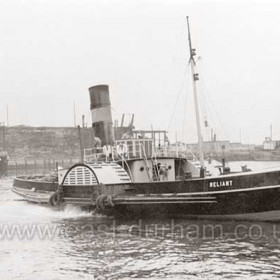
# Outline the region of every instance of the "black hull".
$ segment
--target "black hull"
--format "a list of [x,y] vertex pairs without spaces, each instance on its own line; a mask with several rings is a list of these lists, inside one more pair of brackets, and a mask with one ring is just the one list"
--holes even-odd
[[176,203],[164,202],[157,201],[140,203],[124,204],[116,205],[113,209],[126,216],[148,216],[152,217],[156,216],[167,217],[178,217],[182,218],[186,217],[197,218],[221,218],[267,220],[280,220],[280,185],[276,186],[271,186],[255,189],[245,189],[234,192],[228,191],[214,192],[206,195],[191,195],[187,201],[176,201]]
[[[135,183],[108,185],[82,185],[78,186],[68,185],[62,186],[63,192],[62,201],[67,204],[74,204],[85,207],[89,207],[96,208],[97,204],[96,196],[110,196],[113,200],[113,204],[109,205],[105,203],[101,210],[106,213],[131,217],[179,217],[200,218],[231,219],[261,220],[266,221],[280,221],[280,171],[274,171],[258,173],[251,172],[240,174],[222,176],[214,178],[196,179],[192,179],[183,181],[163,182]],[[37,183],[36,192],[43,191],[47,191],[48,187]],[[15,181],[15,187],[19,190],[20,186],[19,182]],[[49,191],[54,192],[55,188],[53,185]]]

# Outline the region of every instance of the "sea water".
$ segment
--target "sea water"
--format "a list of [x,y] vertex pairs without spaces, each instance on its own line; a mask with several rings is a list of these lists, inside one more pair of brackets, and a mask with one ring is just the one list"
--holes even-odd
[[[48,207],[26,202],[11,191],[12,183],[12,178],[5,178],[0,180],[0,273],[1,279],[106,279],[260,279],[278,279],[280,275],[280,223],[243,222],[206,220],[137,219],[117,219],[85,212],[76,207],[67,207],[62,210],[56,210]],[[242,162],[241,165],[247,164],[249,168],[256,170],[272,167],[280,166],[280,162]],[[231,163],[231,167],[237,169],[240,163]]]

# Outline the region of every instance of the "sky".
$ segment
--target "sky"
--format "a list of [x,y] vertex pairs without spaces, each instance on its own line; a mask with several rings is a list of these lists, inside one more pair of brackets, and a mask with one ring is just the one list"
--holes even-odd
[[88,87],[99,84],[109,84],[114,119],[120,120],[122,113],[135,113],[135,125],[137,129],[160,129],[169,131],[169,138],[173,141],[196,142],[196,134],[193,99],[188,67],[189,56],[186,15],[190,18],[192,42],[197,52],[197,65],[200,76],[198,87],[202,122],[207,119],[209,127],[203,129],[204,140],[209,140],[211,128],[216,134],[218,140],[240,141],[245,144],[260,144],[266,136],[270,136],[271,124],[273,139],[280,139],[280,70],[280,1],[267,1],[143,0],[0,0],[0,121],[7,123],[7,108],[9,125],[50,126],[74,126],[73,106],[75,102],[77,124],[81,122],[84,113],[87,125],[91,125],[90,105]]

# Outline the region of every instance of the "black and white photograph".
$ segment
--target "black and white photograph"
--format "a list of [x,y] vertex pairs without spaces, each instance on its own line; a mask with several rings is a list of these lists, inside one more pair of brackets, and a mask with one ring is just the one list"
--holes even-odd
[[280,29],[280,2],[276,0],[12,0],[0,0],[0,278],[7,280],[119,280],[140,279],[165,280],[280,279]]

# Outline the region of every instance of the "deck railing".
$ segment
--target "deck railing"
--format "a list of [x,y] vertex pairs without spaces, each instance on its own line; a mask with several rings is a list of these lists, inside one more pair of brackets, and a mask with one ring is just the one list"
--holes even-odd
[[153,139],[139,138],[134,139],[129,139],[117,140],[114,146],[106,146],[94,148],[86,149],[84,151],[84,159],[86,162],[99,161],[101,160],[106,161],[115,161],[123,159],[128,160],[136,158],[147,158],[154,157],[152,158],[163,157],[169,157],[186,158],[192,160],[197,160],[196,156],[189,150],[185,146],[175,145],[167,145],[159,147],[155,147]]

